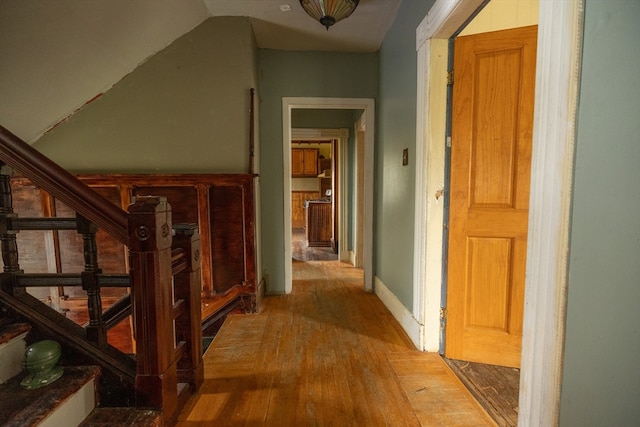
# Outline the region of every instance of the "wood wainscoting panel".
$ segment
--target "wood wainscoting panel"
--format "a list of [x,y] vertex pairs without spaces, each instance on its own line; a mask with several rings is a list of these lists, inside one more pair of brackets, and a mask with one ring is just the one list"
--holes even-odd
[[[183,223],[196,223],[200,231],[202,260],[201,267],[203,306],[203,325],[211,322],[211,318],[218,318],[221,312],[215,307],[223,307],[225,317],[228,312],[252,312],[257,310],[256,303],[257,275],[256,270],[254,174],[83,174],[76,177],[106,198],[126,211],[135,196],[165,196],[172,210],[172,224]],[[33,255],[41,269],[69,273],[79,273],[85,265],[82,256],[82,236],[74,231],[59,231],[49,237],[43,232],[19,232],[21,253],[30,254],[23,262],[28,263]],[[26,178],[13,175],[11,186],[16,201],[15,210],[20,217],[49,216],[70,217],[75,216],[75,212],[38,188]],[[101,230],[97,231],[96,240],[100,268],[106,273],[124,273],[128,271],[127,249]],[[65,287],[64,292],[75,296],[77,290]]]
[[292,201],[291,205],[292,213],[292,229],[303,228],[305,225],[305,216],[304,205],[306,201],[318,199],[320,197],[320,193],[317,191],[292,191],[291,193]]

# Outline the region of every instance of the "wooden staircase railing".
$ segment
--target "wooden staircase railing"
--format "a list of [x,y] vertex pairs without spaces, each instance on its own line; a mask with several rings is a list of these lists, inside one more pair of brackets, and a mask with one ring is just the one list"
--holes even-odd
[[[171,224],[171,207],[163,197],[139,197],[124,211],[94,191],[58,165],[0,126],[0,244],[4,266],[0,279],[0,303],[13,312],[29,319],[42,331],[97,363],[123,381],[131,385],[136,406],[161,409],[166,420],[172,419],[191,393],[197,391],[203,380],[201,316],[200,243],[197,225],[191,224]],[[78,273],[34,274],[24,273],[20,267],[16,233],[22,230],[76,230],[82,237],[84,269]],[[75,218],[20,218],[13,210],[10,176],[14,169],[41,188],[77,212]],[[88,322],[84,325],[77,324],[27,292],[28,287],[81,286],[87,295]],[[97,229],[101,228],[128,248],[130,272],[126,274],[103,274],[98,264]],[[108,343],[107,331],[132,314],[136,349],[135,356],[123,353]],[[101,291],[103,287],[120,287],[130,289],[130,293],[122,297],[104,311],[102,305]]]

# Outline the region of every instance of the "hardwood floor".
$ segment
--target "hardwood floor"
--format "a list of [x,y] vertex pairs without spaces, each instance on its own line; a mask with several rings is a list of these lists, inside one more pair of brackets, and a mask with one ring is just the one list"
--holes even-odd
[[198,395],[194,396],[179,416],[177,426],[183,427],[218,425],[243,426],[291,426],[306,425],[329,426],[491,426],[495,424],[438,354],[417,352],[404,332],[376,295],[363,292],[362,271],[336,261],[294,262],[293,269],[294,278],[293,293],[286,295],[265,297],[259,314],[230,315],[205,353],[205,381]]

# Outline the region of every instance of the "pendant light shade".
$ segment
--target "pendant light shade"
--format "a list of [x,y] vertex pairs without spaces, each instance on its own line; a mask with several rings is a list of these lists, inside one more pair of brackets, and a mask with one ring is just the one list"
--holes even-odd
[[309,15],[326,27],[327,29],[335,23],[344,19],[351,15],[356,8],[360,0],[300,0],[301,5],[308,15]]

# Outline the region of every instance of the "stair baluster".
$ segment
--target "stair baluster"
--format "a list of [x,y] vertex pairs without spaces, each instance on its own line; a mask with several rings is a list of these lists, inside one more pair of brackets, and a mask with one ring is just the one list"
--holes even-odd
[[16,232],[10,229],[9,224],[10,219],[17,217],[13,210],[11,187],[10,179],[11,179],[12,170],[9,166],[0,163],[0,219],[2,220],[0,226],[0,242],[5,273],[15,273],[20,272],[20,268],[18,260],[18,249],[16,239]]
[[[164,420],[171,420],[186,403],[189,395],[197,390],[203,382],[201,314],[200,239],[197,226],[191,224],[176,228],[176,247],[172,249],[171,208],[164,197],[139,197],[124,211],[4,128],[0,126],[0,245],[5,270],[0,275],[0,309],[28,319],[39,327],[42,334],[54,336],[81,357],[89,358],[105,368],[103,394],[112,403],[161,409]],[[54,230],[75,230],[83,237],[84,270],[80,273],[45,273],[24,274],[19,264],[16,233],[21,230]],[[42,208],[53,214],[30,218],[19,218],[13,209],[12,176],[14,169],[51,197],[77,212],[76,218],[57,218],[53,204]],[[83,328],[28,292],[26,288],[80,286],[87,292],[89,323]],[[98,227],[129,248],[130,267],[128,274],[103,274],[99,265],[96,236]],[[106,331],[131,314],[136,338],[136,354],[134,359],[108,343]],[[131,287],[131,295],[121,298],[103,313],[100,287]],[[55,252],[58,268],[60,252]]]
[[100,348],[107,344],[107,332],[105,324],[102,317],[102,303],[100,289],[97,275],[101,273],[98,263],[98,256],[96,240],[97,226],[82,216],[78,214],[76,216],[78,233],[82,235],[83,241],[84,271],[81,273],[83,288],[87,293],[87,300],[89,319],[89,324],[86,328],[87,338]]

